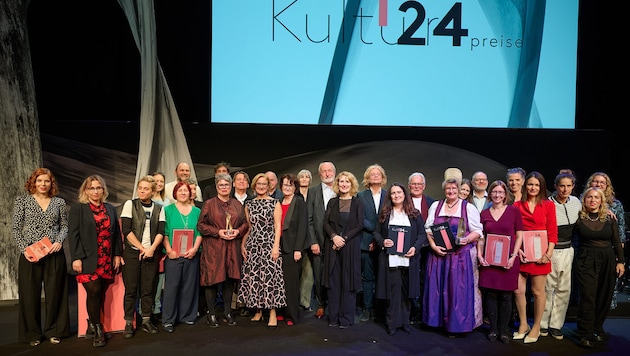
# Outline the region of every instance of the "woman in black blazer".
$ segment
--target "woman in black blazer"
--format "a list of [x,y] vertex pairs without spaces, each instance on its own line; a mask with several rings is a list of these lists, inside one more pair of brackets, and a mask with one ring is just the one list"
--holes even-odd
[[[381,250],[378,262],[376,298],[387,300],[386,325],[388,334],[393,335],[399,327],[405,332],[411,334],[410,315],[412,301],[420,296],[420,269],[420,250],[427,241],[423,220],[419,210],[414,207],[412,199],[406,187],[399,183],[394,183],[390,188],[379,216],[378,224],[374,234],[374,238]],[[403,246],[398,245],[403,242]]]
[[302,196],[296,194],[299,190],[299,181],[296,175],[290,174],[285,174],[280,179],[282,192],[284,197],[281,201],[282,213],[282,232],[280,243],[282,258],[282,264],[285,287],[287,305],[285,315],[287,325],[295,325],[299,320],[300,292],[300,280],[302,261],[307,242],[308,218],[306,203]]
[[360,200],[356,196],[359,185],[354,175],[349,172],[341,172],[336,177],[333,186],[333,190],[338,196],[329,200],[324,219],[324,229],[326,238],[324,245],[324,268],[323,285],[328,289],[329,327],[338,326],[343,329],[350,327],[354,322],[356,306],[356,293],[362,290],[361,265],[361,252],[360,247],[364,217],[364,209]]
[[78,199],[79,203],[70,209],[68,220],[69,229],[68,238],[73,272],[77,274],[76,278],[77,282],[83,284],[87,294],[86,305],[89,318],[86,338],[93,338],[93,347],[105,346],[105,338],[100,316],[104,300],[103,296],[106,288],[111,283],[121,264],[122,246],[122,240],[118,217],[114,206],[105,202],[108,195],[107,187],[103,178],[97,175],[92,175],[85,179],[80,188]]

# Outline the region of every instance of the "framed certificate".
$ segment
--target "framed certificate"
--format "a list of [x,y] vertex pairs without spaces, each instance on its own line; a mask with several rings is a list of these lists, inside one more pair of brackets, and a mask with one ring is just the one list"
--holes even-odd
[[194,238],[195,238],[193,229],[173,229],[173,240],[172,249],[177,252],[180,257],[186,254],[186,252],[192,248],[194,243]]
[[443,222],[443,223],[432,225],[431,229],[433,233],[433,239],[437,245],[445,248],[447,252],[454,251],[460,246],[456,244],[456,238],[453,233],[448,222]]
[[531,231],[523,231],[523,251],[528,262],[533,262],[539,260],[547,251],[548,245],[547,230],[533,230]]
[[48,237],[44,237],[43,239],[36,242],[30,245],[25,248],[24,253],[25,257],[31,262],[37,262],[42,258],[49,254],[52,247],[52,244]]
[[510,245],[511,237],[506,235],[492,234],[487,234],[485,242],[485,251],[484,256],[487,262],[491,265],[497,266],[506,267],[508,263],[510,251]]
[[405,226],[389,225],[388,232],[388,238],[394,242],[393,246],[387,248],[387,254],[394,255],[403,255],[409,251],[411,244],[411,239],[410,235],[411,227]]

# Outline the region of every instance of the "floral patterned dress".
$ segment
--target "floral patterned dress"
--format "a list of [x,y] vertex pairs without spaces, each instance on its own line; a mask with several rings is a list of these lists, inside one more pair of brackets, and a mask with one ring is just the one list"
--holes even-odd
[[275,236],[274,227],[274,209],[279,200],[273,199],[255,199],[246,202],[246,206],[249,212],[250,222],[250,232],[246,242],[247,257],[243,264],[243,274],[239,291],[238,301],[244,303],[248,308],[267,309],[272,309],[286,306],[286,300],[281,257],[274,261],[271,256]]
[[91,203],[89,205],[94,217],[96,223],[97,239],[98,252],[97,257],[97,266],[95,272],[91,274],[80,274],[76,276],[77,283],[85,283],[96,280],[100,278],[109,279],[114,279],[114,274],[113,267],[111,262],[112,258],[112,243],[110,230],[111,224],[110,218],[106,211],[105,204],[98,206]]

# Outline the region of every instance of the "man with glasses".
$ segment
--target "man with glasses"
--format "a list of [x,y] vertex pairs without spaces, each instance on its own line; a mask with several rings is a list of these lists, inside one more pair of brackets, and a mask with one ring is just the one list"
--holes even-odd
[[473,188],[472,196],[474,204],[480,212],[486,208],[490,207],[492,203],[488,197],[487,189],[488,185],[488,181],[487,174],[481,171],[478,171],[473,174],[471,181]]

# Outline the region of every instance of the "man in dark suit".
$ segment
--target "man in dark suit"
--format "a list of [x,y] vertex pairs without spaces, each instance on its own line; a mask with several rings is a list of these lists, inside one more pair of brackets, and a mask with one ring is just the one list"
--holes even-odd
[[337,195],[333,192],[332,187],[336,173],[336,168],[332,162],[321,162],[319,166],[318,170],[321,181],[319,185],[309,188],[307,203],[308,207],[308,239],[311,250],[309,256],[312,264],[315,294],[317,302],[317,310],[315,316],[320,319],[324,317],[326,302],[325,290],[322,284],[324,261],[324,242],[326,237],[323,228],[325,211],[329,200]]
[[375,164],[368,167],[364,174],[362,183],[366,189],[358,193],[358,197],[361,201],[364,208],[364,217],[363,230],[361,244],[361,267],[363,287],[362,300],[362,312],[359,318],[361,322],[367,321],[375,315],[374,310],[374,293],[378,252],[373,238],[373,234],[378,222],[379,213],[386,195],[387,191],[383,189],[388,181],[384,170],[379,164]]
[[[414,172],[409,177],[408,182],[408,186],[414,205],[421,213],[423,221],[426,221],[429,208],[434,201],[434,199],[424,194],[424,191],[426,187],[426,180],[424,175],[419,172]],[[420,249],[420,296],[422,296],[424,288],[425,272],[427,256],[430,248],[428,244],[427,244]],[[420,321],[422,312],[421,305],[421,299],[413,301],[411,311],[411,322],[416,323]]]

